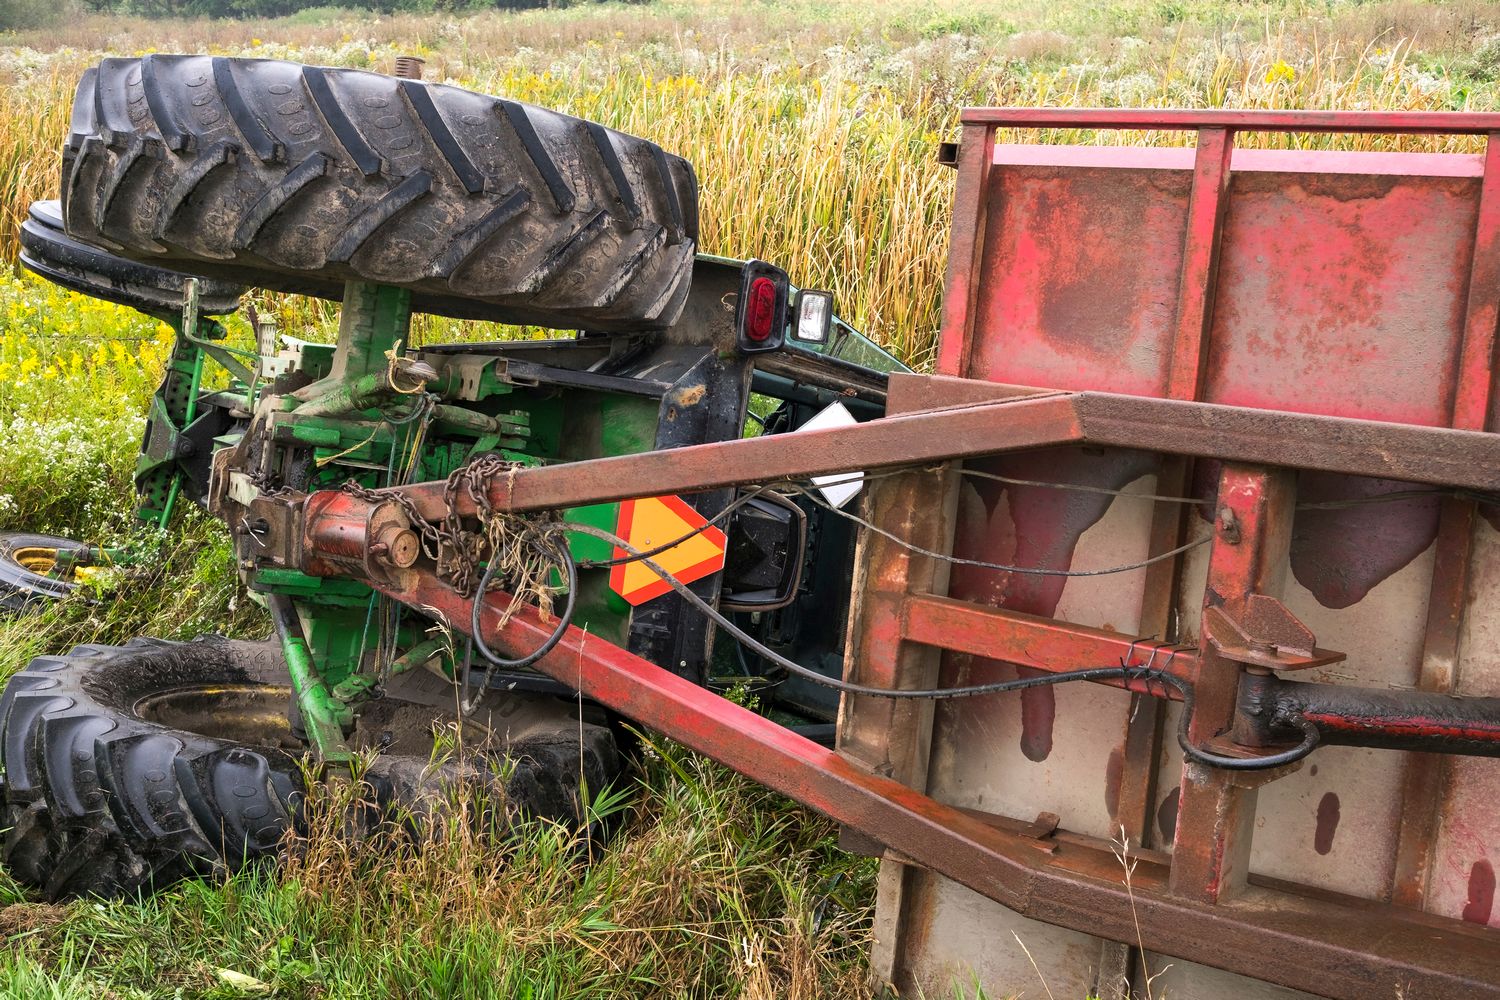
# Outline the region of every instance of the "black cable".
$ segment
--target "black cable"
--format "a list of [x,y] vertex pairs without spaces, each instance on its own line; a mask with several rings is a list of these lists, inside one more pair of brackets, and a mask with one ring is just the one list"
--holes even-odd
[[[605,560],[578,560],[578,566],[585,569],[608,568],[638,561],[643,558],[660,554],[700,534],[709,527],[718,525],[735,511],[762,495],[775,492],[780,488],[797,486],[789,481],[778,481],[761,485],[737,498],[716,514],[706,519],[704,523],[671,540],[644,551],[639,555],[631,555]],[[860,481],[866,478],[878,478],[882,475],[890,475],[895,473],[885,473],[873,477],[853,474],[845,478],[831,481],[824,485],[840,485],[844,483]]]
[[1093,577],[1137,570],[1179,555],[1212,541],[1213,535],[1207,535],[1135,563],[1094,570],[1067,570],[1009,565],[959,557],[918,546],[867,520],[833,505],[811,490],[794,484],[792,488],[815,504],[834,514],[845,518],[892,541],[910,551],[953,564],[1025,575],[1068,577]]
[[[643,551],[626,548],[628,555],[607,560],[586,560],[578,562],[581,568],[606,568],[633,562],[646,561],[651,556],[660,554],[699,534],[754,498],[776,488],[789,489],[828,511],[869,529],[914,552],[951,563],[998,571],[1029,575],[1068,577],[1092,577],[1131,571],[1174,557],[1210,542],[1213,536],[1208,535],[1135,563],[1094,570],[1065,570],[1002,564],[954,556],[917,546],[858,516],[832,505],[811,489],[791,481],[763,485],[750,493],[743,495],[704,523],[676,538]],[[822,484],[826,486],[875,477],[854,475],[846,479]],[[569,530],[580,530],[576,523],[568,523]]]
[[567,596],[564,609],[559,616],[556,628],[536,650],[518,659],[507,659],[496,654],[483,640],[481,626],[481,612],[484,605],[483,597],[493,579],[499,564],[498,558],[493,555],[482,576],[473,601],[471,616],[471,637],[475,647],[489,664],[505,669],[521,669],[530,666],[553,649],[562,638],[571,622],[575,608],[578,586],[577,567],[561,534],[549,537],[550,553],[543,546],[534,546],[540,554],[553,556],[564,566],[567,583]]
[[752,500],[772,490],[772,485],[766,484],[737,498],[712,517],[680,536],[643,552],[641,556],[630,555],[604,560],[578,560],[580,568],[592,569],[599,568],[608,568],[637,561],[641,558],[660,554],[700,534],[709,527],[717,525]]
[[1054,489],[1151,501],[1155,502],[1197,505],[1212,503],[1211,499],[1153,494],[1133,493],[1125,490],[1081,484],[1034,480],[1009,477],[971,468],[960,468],[957,473],[961,476],[989,480],[1008,485]]
[[[1235,770],[1255,770],[1284,766],[1306,757],[1319,743],[1320,734],[1316,726],[1304,719],[1297,722],[1304,732],[1304,740],[1297,746],[1272,756],[1241,758],[1219,755],[1195,746],[1189,738],[1189,728],[1194,709],[1193,689],[1188,682],[1151,665],[1126,665],[1087,668],[963,687],[926,689],[883,689],[828,677],[778,653],[753,638],[730,619],[648,557],[638,558],[683,598],[707,615],[730,635],[768,661],[808,681],[843,693],[895,699],[941,700],[1008,692],[1077,681],[1096,680],[1119,680],[1163,683],[1176,689],[1182,696],[1183,706],[1178,725],[1178,741],[1186,758],[1209,766]],[[616,535],[588,525],[565,522],[563,527],[609,541],[633,554],[638,551]]]
[[[655,573],[677,593],[715,621],[727,632],[767,661],[809,681],[847,693],[899,699],[949,699],[1018,690],[1059,682],[1054,678],[1083,679],[1120,679],[1129,671],[1131,677],[1142,676],[1143,667],[1097,667],[1073,672],[953,688],[891,690],[830,678],[778,653],[756,640],[725,615],[651,559],[640,556],[640,561]],[[563,522],[565,528],[610,541],[631,553],[637,551],[620,537],[589,525]]]
[[1237,758],[1212,753],[1194,746],[1187,737],[1188,716],[1185,711],[1179,723],[1178,740],[1185,755],[1190,759],[1208,766],[1241,771],[1261,770],[1284,766],[1294,763],[1308,756],[1320,744],[1321,732],[1314,723],[1304,718],[1295,722],[1303,730],[1304,738],[1298,745],[1276,754],[1246,758]]

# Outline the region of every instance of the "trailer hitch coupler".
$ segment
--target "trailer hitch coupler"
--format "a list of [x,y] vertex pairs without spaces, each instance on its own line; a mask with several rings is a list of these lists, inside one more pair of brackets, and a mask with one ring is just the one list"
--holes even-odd
[[327,576],[353,574],[365,578],[387,579],[392,572],[410,568],[421,555],[421,543],[406,512],[395,501],[371,502],[343,492],[326,491],[311,495],[307,500],[303,528],[304,570],[314,575]]

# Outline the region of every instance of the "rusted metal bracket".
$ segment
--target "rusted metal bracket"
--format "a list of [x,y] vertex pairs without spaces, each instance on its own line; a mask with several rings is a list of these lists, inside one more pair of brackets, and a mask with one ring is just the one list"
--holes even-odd
[[1205,637],[1221,657],[1250,666],[1281,671],[1301,670],[1342,661],[1347,657],[1341,652],[1317,648],[1314,634],[1276,598],[1261,594],[1253,594],[1205,608],[1203,615]]

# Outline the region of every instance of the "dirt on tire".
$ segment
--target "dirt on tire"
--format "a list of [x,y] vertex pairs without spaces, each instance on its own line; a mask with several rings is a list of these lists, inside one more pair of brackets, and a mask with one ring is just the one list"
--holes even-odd
[[563,114],[453,87],[359,71],[272,60],[156,54],[104,60],[81,79],[63,152],[62,199],[68,235],[133,259],[268,288],[341,299],[346,280],[376,282],[411,289],[414,309],[456,316],[609,332],[662,329],[674,322],[687,296],[697,236],[697,182],[690,164],[653,143]]
[[[126,306],[165,320],[182,314],[185,285],[189,275],[119,257],[66,236],[60,204],[54,199],[33,202],[21,227],[19,262],[27,269],[69,290]],[[237,311],[244,287],[231,283],[206,279],[200,282],[199,313],[204,316],[221,315]]]

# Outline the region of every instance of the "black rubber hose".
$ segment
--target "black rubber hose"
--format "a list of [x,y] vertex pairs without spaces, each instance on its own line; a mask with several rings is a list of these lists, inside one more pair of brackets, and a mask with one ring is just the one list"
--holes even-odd
[[498,560],[492,557],[483,574],[472,604],[471,619],[471,636],[475,647],[489,664],[504,669],[518,669],[529,667],[552,650],[560,641],[571,623],[575,608],[578,585],[577,566],[568,549],[566,541],[561,535],[556,535],[546,549],[537,547],[542,554],[554,556],[564,568],[567,581],[567,595],[564,609],[559,616],[556,628],[536,650],[518,659],[507,659],[496,654],[483,639],[481,625],[483,597],[493,579],[498,566]]
[[1205,765],[1232,770],[1257,770],[1289,765],[1307,756],[1321,741],[1318,727],[1304,719],[1297,722],[1304,731],[1304,740],[1294,748],[1269,756],[1246,758],[1229,757],[1201,749],[1190,741],[1188,731],[1194,709],[1193,689],[1189,683],[1156,667],[1125,665],[1087,668],[965,687],[897,690],[878,688],[828,677],[778,653],[753,638],[731,620],[649,558],[640,557],[638,551],[616,535],[589,525],[567,522],[565,528],[617,544],[662,578],[672,589],[712,619],[739,642],[750,647],[763,658],[806,680],[845,693],[896,699],[946,699],[977,696],[1085,680],[1119,680],[1159,681],[1176,689],[1184,698],[1178,726],[1178,740],[1186,758]]

